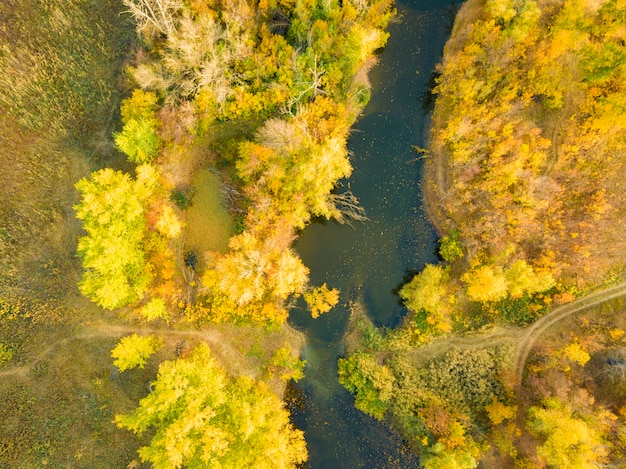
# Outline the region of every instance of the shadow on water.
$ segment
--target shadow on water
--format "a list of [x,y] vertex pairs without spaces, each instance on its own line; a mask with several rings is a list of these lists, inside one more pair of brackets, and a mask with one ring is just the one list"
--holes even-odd
[[448,34],[450,1],[413,0],[396,4],[399,19],[390,25],[391,37],[370,77],[373,88],[370,102],[351,135],[348,146],[352,154],[353,174],[344,184],[356,195],[365,209],[368,220],[350,225],[341,225],[335,222],[315,223],[306,228],[295,246],[310,271],[311,282],[318,285],[324,282],[341,290],[340,303],[329,313],[313,321],[303,307],[294,309],[289,322],[307,333],[308,341],[302,355],[307,361],[306,378],[292,387],[290,394],[293,398],[290,406],[296,425],[305,431],[310,457],[306,467],[323,469],[346,468],[419,468],[419,460],[406,449],[400,437],[391,432],[387,426],[355,409],[353,397],[340,386],[337,380],[337,358],[344,354],[343,337],[348,323],[350,299],[362,299],[375,325],[392,327],[398,324],[406,312],[397,296],[398,288],[408,279],[407,275],[422,269],[426,262],[436,263],[436,234],[427,221],[421,199],[422,161],[416,161],[412,145],[424,146],[424,137],[429,123],[422,111],[422,93],[427,87],[430,74],[439,60]]

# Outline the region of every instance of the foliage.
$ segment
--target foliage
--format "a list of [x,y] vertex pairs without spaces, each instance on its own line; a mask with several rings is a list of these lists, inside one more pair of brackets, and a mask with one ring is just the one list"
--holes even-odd
[[124,127],[121,133],[115,134],[115,142],[118,148],[127,155],[130,161],[139,164],[149,163],[156,156],[159,146],[159,138],[157,134],[158,122],[156,118],[157,98],[153,93],[147,93],[140,89],[135,89],[131,97],[124,101],[121,108],[122,119]]
[[506,278],[502,270],[496,267],[488,265],[483,265],[464,274],[461,278],[467,285],[467,295],[470,300],[478,302],[484,302],[495,301],[503,299],[507,296],[507,285]]
[[496,397],[491,403],[485,406],[489,419],[493,425],[498,425],[504,421],[513,419],[515,417],[517,410],[517,406],[508,406],[501,402]]
[[138,450],[142,460],[151,462],[156,469],[187,467],[191,468],[210,467],[237,468],[247,467],[270,468],[291,468],[307,460],[307,453],[302,433],[294,429],[289,421],[289,415],[278,398],[261,383],[257,383],[246,377],[230,380],[212,357],[206,344],[201,344],[193,350],[188,358],[162,362],[151,394],[141,400],[138,408],[130,414],[116,416],[116,424],[140,435],[152,428],[154,433],[149,445]]
[[524,260],[517,260],[504,269],[496,265],[487,264],[478,266],[465,273],[461,278],[467,285],[467,294],[469,299],[473,301],[483,303],[501,301],[507,298],[516,299],[526,297],[549,290],[554,287],[555,281],[551,273],[545,270],[537,271]]
[[572,342],[564,347],[561,352],[565,358],[572,362],[577,364],[583,366],[590,360],[590,356],[588,352],[583,349],[580,343],[576,342]]
[[463,258],[464,254],[462,245],[459,239],[459,231],[453,228],[448,234],[443,236],[439,241],[439,254],[445,261],[450,263],[455,261],[455,260]]
[[10,347],[3,343],[0,343],[0,368],[1,368],[10,361],[13,357],[13,351]]
[[319,287],[314,288],[304,293],[303,297],[309,307],[312,318],[317,318],[321,314],[327,313],[329,311],[339,302],[339,290],[335,289],[328,289],[326,282]]
[[382,419],[391,402],[394,378],[387,366],[379,366],[371,355],[363,352],[356,352],[348,357],[339,359],[338,364],[339,382],[349,391],[355,394],[355,406],[361,411],[378,419]]
[[230,239],[230,251],[225,254],[215,254],[211,268],[206,271],[203,277],[203,282],[209,293],[212,305],[212,320],[218,322],[236,319],[242,316],[258,321],[283,322],[287,315],[281,305],[292,293],[301,293],[307,280],[308,270],[291,249],[281,249],[272,245],[271,239],[264,242],[246,231]]
[[[425,467],[438,468],[442,467],[475,468],[481,452],[480,447],[471,431],[472,427],[465,406],[459,406],[456,397],[450,397],[441,393],[438,383],[432,377],[430,372],[415,366],[407,356],[398,355],[390,361],[390,367],[396,379],[394,383],[393,398],[389,410],[392,422],[398,425],[411,446],[420,454],[420,461]],[[431,363],[429,370],[438,365],[438,361]]]
[[541,460],[552,467],[564,467],[581,469],[597,467],[601,463],[605,462],[607,454],[601,433],[589,419],[577,415],[567,406],[557,398],[549,398],[544,400],[541,406],[534,406],[529,409],[527,426],[542,440],[537,452]]
[[[399,293],[409,310],[415,313],[407,327],[417,327],[418,333],[423,336],[436,335],[450,331],[452,327],[450,315],[454,306],[454,297],[451,291],[448,272],[441,265],[428,265],[407,284],[403,286]],[[422,316],[425,316],[421,322]]]
[[148,321],[159,319],[169,319],[169,314],[167,311],[165,303],[162,298],[152,298],[143,306],[139,310],[139,314]]
[[[245,197],[246,213],[241,219],[243,227],[231,240],[229,253],[211,253],[199,297],[203,304],[187,307],[188,317],[195,320],[284,322],[287,315],[284,305],[288,298],[305,294],[308,271],[290,248],[297,230],[303,229],[314,215],[341,221],[364,218],[352,193],[333,194],[337,182],[351,173],[346,146],[348,130],[363,105],[358,90],[365,85],[356,75],[388,37],[383,31],[393,13],[388,0],[378,0],[356,6],[350,2],[297,0],[279,5],[275,2],[225,2],[220,4],[166,0],[124,0],[148,51],[130,71],[143,93],[136,92],[123,110],[146,109],[152,112],[157,97],[169,108],[190,108],[197,126],[189,126],[190,137],[215,134],[212,144],[226,148],[223,164],[233,164],[240,193]],[[314,290],[306,292],[314,315],[327,311],[337,300],[335,290]],[[131,123],[127,123],[130,144],[144,129]],[[216,129],[238,129],[223,142]],[[141,113],[141,119],[152,124],[151,114]],[[148,155],[149,150],[133,151],[128,153]],[[141,143],[150,144],[152,138],[141,138]],[[200,310],[208,312],[208,317],[201,318]],[[159,127],[152,125],[155,136]]]
[[284,381],[292,380],[296,382],[303,378],[304,378],[304,369],[306,362],[305,360],[301,360],[296,356],[292,355],[290,349],[285,346],[278,349],[271,358],[267,367],[270,378],[273,378],[275,374],[279,374],[279,378]]
[[149,166],[141,166],[137,172],[137,179],[133,180],[126,174],[107,168],[93,173],[91,179],[82,179],[75,186],[82,196],[81,202],[75,206],[76,215],[83,223],[83,227],[87,234],[79,240],[78,251],[83,260],[84,271],[83,278],[79,285],[81,292],[101,306],[110,309],[114,309],[132,302],[140,298],[152,278],[152,268],[146,258],[144,243],[146,232],[145,206],[155,190],[157,182],[154,169]]
[[459,423],[453,427],[454,431],[452,438],[455,443],[451,447],[439,442],[435,443],[425,452],[420,455],[420,461],[425,469],[472,469],[478,466],[477,458],[481,451],[472,439],[466,440],[464,436],[465,430]]
[[[623,40],[624,6],[619,0],[611,0],[592,6],[588,2],[563,0],[556,2],[489,0],[484,6],[472,1],[461,10],[454,33],[446,48],[436,89],[437,101],[433,119],[432,145],[439,184],[426,190],[438,190],[444,213],[453,219],[461,232],[471,263],[495,257],[512,245],[538,276],[566,277],[581,283],[598,283],[605,274],[624,263],[623,239],[615,235],[614,224],[624,217],[626,206],[615,175],[624,169],[622,125],[625,120],[623,65],[626,49]],[[492,301],[499,296],[493,289],[493,295],[477,295],[483,300]]]
[[503,395],[504,390],[499,378],[501,367],[501,361],[494,351],[486,349],[473,350],[455,348],[448,352],[442,357],[430,363],[426,380],[430,386],[450,403],[454,403],[457,409],[468,411],[472,409],[481,409],[492,401],[495,397]]
[[132,335],[122,338],[111,352],[111,356],[115,359],[114,364],[122,372],[126,370],[138,367],[143,368],[150,356],[163,346],[162,341],[155,336],[139,336],[137,333]]
[[505,276],[507,280],[507,289],[510,296],[515,298],[527,294],[531,295],[536,293],[545,291],[551,289],[555,284],[555,280],[550,272],[544,271],[537,271],[524,260],[517,260],[508,267],[505,272]]

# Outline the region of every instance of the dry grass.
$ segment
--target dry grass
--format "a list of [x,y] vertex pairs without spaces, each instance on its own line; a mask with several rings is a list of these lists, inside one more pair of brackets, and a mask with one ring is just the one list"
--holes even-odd
[[[114,414],[130,411],[146,393],[161,360],[174,358],[201,340],[208,341],[216,357],[230,374],[265,378],[264,367],[277,348],[287,345],[295,354],[303,346],[303,336],[290,328],[275,332],[226,326],[189,331],[185,323],[158,330],[167,345],[143,369],[118,373],[109,354],[119,337],[134,332],[152,332],[144,325],[124,323],[118,316],[104,312],[79,295],[76,285],[82,271],[75,247],[81,230],[71,207],[78,201],[74,183],[102,165],[131,170],[112,146],[111,132],[119,129],[118,110],[122,95],[121,72],[135,28],[118,15],[123,5],[114,0],[7,0],[0,7],[0,81],[5,86],[0,101],[0,342],[13,356],[0,370],[0,467],[22,468],[45,467],[71,467],[108,468],[141,467],[136,452],[142,442],[131,433],[117,429],[112,423]],[[198,168],[207,161],[207,155],[198,150],[169,174],[176,183],[189,184],[196,173],[196,207],[189,224],[203,225],[193,236],[199,250],[218,249],[226,243],[233,224],[214,190],[219,185],[216,176]],[[269,383],[277,394],[284,392],[284,383],[276,379]]]

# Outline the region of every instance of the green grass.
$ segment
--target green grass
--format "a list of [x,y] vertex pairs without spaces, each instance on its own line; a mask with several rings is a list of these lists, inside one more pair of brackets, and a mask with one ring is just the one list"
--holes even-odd
[[195,251],[200,259],[205,252],[212,251],[223,251],[227,249],[230,236],[234,233],[234,221],[228,212],[222,199],[220,189],[221,181],[218,175],[208,170],[203,169],[198,171],[192,182],[194,192],[191,200],[191,204],[186,211],[185,248],[186,252]]

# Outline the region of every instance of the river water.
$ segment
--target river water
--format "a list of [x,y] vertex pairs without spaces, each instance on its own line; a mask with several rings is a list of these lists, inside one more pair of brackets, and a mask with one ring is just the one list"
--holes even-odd
[[353,468],[419,468],[418,459],[403,447],[402,439],[391,432],[385,424],[367,416],[354,408],[353,399],[337,382],[337,358],[343,354],[343,338],[349,318],[348,302],[352,299],[362,299],[376,325],[396,326],[405,313],[396,292],[408,274],[419,270],[428,262],[436,262],[436,234],[427,221],[421,200],[422,163],[417,160],[411,145],[425,146],[424,139],[429,121],[419,102],[435,65],[439,60],[451,25],[449,0],[407,0],[395,3],[399,14],[389,28],[391,36],[378,64],[371,72],[372,98],[353,130],[349,143],[354,169],[352,176],[344,184],[359,198],[369,220],[342,226],[334,222],[311,224],[296,243],[296,248],[310,270],[312,284],[326,283],[341,290],[340,303],[329,313],[314,320],[302,309],[296,308],[291,314],[291,324],[306,332],[308,340],[304,352],[306,377],[294,387],[295,398],[291,408],[296,425],[304,430],[310,455],[307,467],[316,469]]

